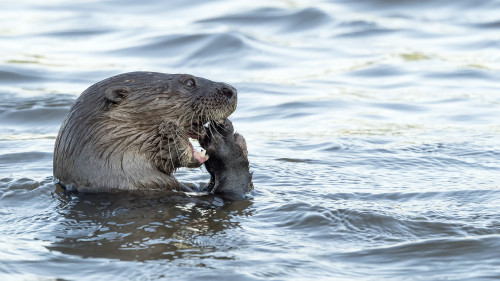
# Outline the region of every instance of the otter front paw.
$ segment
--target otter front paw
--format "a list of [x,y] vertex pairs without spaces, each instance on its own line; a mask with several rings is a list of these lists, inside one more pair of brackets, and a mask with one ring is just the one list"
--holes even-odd
[[244,198],[246,193],[253,189],[252,179],[252,175],[249,171],[249,163],[246,142],[242,135],[234,133],[234,129],[230,120],[226,119],[221,123],[210,123],[206,136],[200,140],[200,145],[207,150],[207,154],[211,157],[205,162],[205,166],[210,174],[211,179],[208,187],[211,193],[219,194],[226,198],[233,200],[240,200]]

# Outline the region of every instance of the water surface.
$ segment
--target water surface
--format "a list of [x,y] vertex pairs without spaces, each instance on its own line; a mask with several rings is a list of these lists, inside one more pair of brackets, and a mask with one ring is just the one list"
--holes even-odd
[[[2,280],[466,280],[496,280],[500,279],[500,98],[500,41],[499,1],[479,1],[243,1],[52,1],[2,1],[0,12],[0,246],[0,275]],[[255,188],[251,200],[232,203],[206,196],[187,196],[179,193],[121,194],[67,194],[52,183],[53,144],[63,118],[78,95],[93,83],[119,73],[138,70],[193,74],[234,85],[239,91],[238,110],[231,116],[235,127],[247,140]],[[175,176],[186,184],[202,185],[210,179],[205,169],[179,170]]]

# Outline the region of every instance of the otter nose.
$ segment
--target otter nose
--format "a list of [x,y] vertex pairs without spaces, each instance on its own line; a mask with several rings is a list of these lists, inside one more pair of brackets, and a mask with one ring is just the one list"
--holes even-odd
[[234,98],[236,97],[237,93],[236,89],[231,86],[227,85],[224,85],[221,89],[222,94],[227,98],[230,99],[234,97]]
[[228,98],[229,99],[236,95],[236,89],[232,88],[234,87],[229,87],[226,86],[222,87],[222,94]]
[[233,92],[228,88],[227,87],[223,87],[222,90],[222,92],[226,97],[231,98],[233,96]]

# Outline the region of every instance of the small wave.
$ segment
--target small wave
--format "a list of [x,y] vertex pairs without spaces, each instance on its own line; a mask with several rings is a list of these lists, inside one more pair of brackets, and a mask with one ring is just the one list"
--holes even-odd
[[32,69],[19,68],[15,68],[11,66],[0,66],[0,82],[7,83],[24,83],[41,81],[46,79],[45,75],[39,72]]
[[210,34],[172,35],[163,36],[150,39],[148,43],[141,43],[136,46],[112,51],[111,53],[120,55],[156,57],[159,61],[167,61],[171,64],[180,66],[205,64],[208,62],[218,61],[222,63],[229,63],[233,65],[238,62],[234,60],[255,48],[249,43],[252,39],[246,36],[236,33],[212,33]]
[[377,65],[371,65],[363,69],[348,72],[349,76],[366,77],[372,77],[395,76],[400,76],[405,74],[405,70],[397,66],[384,64],[381,64]]
[[313,30],[325,24],[332,22],[332,18],[328,14],[321,10],[316,8],[306,8],[298,10],[292,10],[276,8],[264,8],[233,15],[211,18],[198,21],[198,23],[225,24],[236,25],[244,27],[253,26],[262,26],[267,29],[271,29],[277,32],[294,33],[304,31]]
[[439,72],[431,71],[421,75],[427,79],[437,80],[450,79],[454,80],[459,79],[462,81],[467,80],[477,80],[492,81],[494,78],[494,74],[489,71],[485,71],[481,69],[458,69],[453,71],[445,72]]
[[40,108],[49,108],[49,109],[62,107],[63,108],[68,108],[72,105],[76,98],[72,95],[58,94],[45,93],[28,96],[21,95],[18,93],[6,93],[0,92],[0,112],[12,110],[22,110]]
[[369,28],[363,27],[361,29],[357,29],[346,31],[339,32],[334,36],[336,37],[343,38],[341,37],[350,38],[358,37],[363,38],[367,38],[373,36],[379,36],[398,31],[392,29],[374,26]]
[[[46,197],[50,193],[49,189],[53,187],[52,182],[52,177],[47,177],[41,180],[37,180],[30,178],[0,178],[0,201],[2,206],[1,211],[5,211],[4,208],[17,207],[23,202],[28,205],[36,205],[39,200],[38,196]],[[1,154],[0,156],[0,165],[2,165],[1,161],[5,159]],[[39,210],[33,208],[32,212],[38,212]],[[12,216],[16,218],[16,214],[8,214]],[[43,205],[49,202],[40,203],[40,204]]]
[[[21,130],[23,135],[39,132],[44,135],[51,134],[56,131],[64,119],[69,108],[74,101],[74,97],[70,95],[56,94],[48,94],[29,96],[18,95],[7,93],[0,93],[0,122],[6,130],[8,128],[17,132]],[[52,129],[47,130],[49,127]]]
[[77,37],[79,38],[88,37],[110,33],[112,32],[112,30],[100,29],[69,29],[71,30],[58,31],[41,34],[38,35],[41,36],[58,37],[69,38],[73,38]]
[[[472,24],[471,25],[479,29],[493,29],[498,30],[499,27],[500,29],[500,20],[492,20],[494,21],[489,21],[480,23]],[[497,47],[498,45],[498,40],[497,42]]]
[[457,238],[446,238],[428,239],[411,242],[402,243],[394,246],[387,246],[346,253],[338,255],[343,259],[352,259],[362,263],[371,263],[384,264],[388,263],[395,264],[401,264],[408,266],[414,262],[416,263],[429,265],[436,262],[454,261],[458,259],[462,261],[470,260],[471,261],[481,260],[484,262],[497,260],[497,253],[489,249],[496,249],[500,247],[500,235],[488,235],[484,236]]
[[55,109],[53,108],[39,108],[37,109],[19,110],[15,111],[11,111],[0,113],[0,124],[19,125],[25,126],[37,124],[39,125],[41,124],[45,126],[51,124],[58,126],[62,123],[67,112],[66,108]]
[[16,164],[27,163],[35,163],[39,161],[52,161],[52,153],[35,151],[29,151],[31,152],[8,153],[0,155],[0,166],[6,166]]

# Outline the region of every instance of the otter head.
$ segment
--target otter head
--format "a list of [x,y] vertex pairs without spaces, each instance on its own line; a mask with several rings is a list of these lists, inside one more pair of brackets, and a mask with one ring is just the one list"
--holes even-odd
[[160,177],[154,173],[159,172],[169,175],[178,167],[198,167],[207,160],[208,156],[195,150],[188,138],[201,139],[206,135],[206,128],[202,125],[212,122],[221,122],[235,110],[237,105],[237,90],[229,85],[186,74],[169,74],[146,72],[135,72],[118,75],[96,83],[82,93],[70,110],[67,117],[60,130],[56,143],[54,158],[54,176],[66,182],[70,178],[77,178],[87,186],[94,186],[92,177],[99,171],[88,173],[89,166],[95,166],[109,174],[113,184],[127,182],[127,186],[136,185],[147,187],[147,178],[152,179]]
[[125,80],[121,85],[112,85],[103,92],[109,103],[106,115],[112,120],[131,125],[130,131],[136,130],[137,138],[147,132],[156,137],[148,148],[157,166],[163,171],[170,174],[176,167],[198,167],[209,158],[203,153],[197,152],[189,142],[189,138],[200,139],[206,134],[204,124],[213,121],[217,122],[225,119],[236,109],[237,101],[237,90],[228,84],[214,82],[206,79],[185,74],[172,74],[158,79],[153,77],[146,79]]

